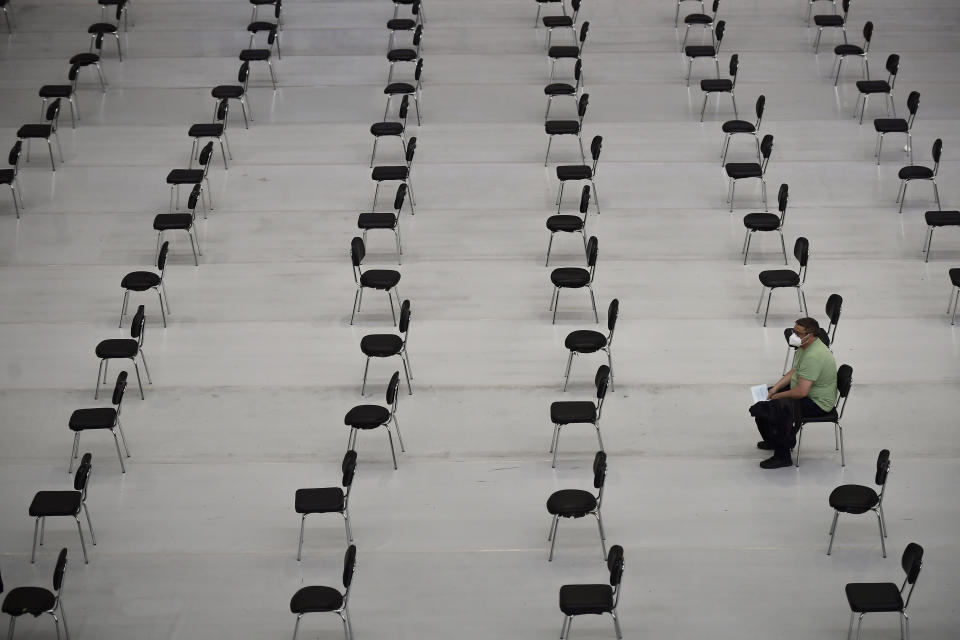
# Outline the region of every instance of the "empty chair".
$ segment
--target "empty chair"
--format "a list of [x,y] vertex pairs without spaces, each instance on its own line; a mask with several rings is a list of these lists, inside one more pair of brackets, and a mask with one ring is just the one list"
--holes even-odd
[[722,145],[721,161],[721,165],[725,165],[726,158],[731,140],[732,136],[736,134],[748,134],[753,136],[755,140],[757,149],[757,162],[761,161],[759,130],[765,108],[765,95],[760,95],[756,101],[755,110],[757,119],[755,123],[737,119],[724,122],[722,126],[722,130],[724,134],[724,141]]
[[599,450],[595,455],[593,464],[594,488],[598,490],[598,495],[593,495],[590,491],[578,489],[566,489],[557,491],[551,494],[546,503],[547,511],[552,517],[548,538],[551,542],[551,546],[548,561],[552,561],[557,535],[557,531],[560,518],[581,518],[591,514],[597,519],[602,549],[602,558],[606,561],[605,533],[603,528],[601,510],[607,465],[605,452]]
[[779,187],[778,198],[778,207],[779,215],[765,212],[747,214],[742,221],[746,229],[742,253],[744,257],[743,265],[746,265],[752,237],[757,231],[764,232],[770,232],[775,231],[779,233],[785,266],[787,262],[787,257],[782,229],[785,221],[788,198],[788,185],[784,183]]
[[606,613],[611,614],[617,639],[621,640],[622,636],[617,611],[621,588],[621,583],[624,566],[624,557],[623,548],[619,545],[613,545],[606,559],[606,566],[609,573],[609,584],[568,584],[561,586],[559,594],[559,607],[564,616],[561,632],[561,640],[569,640],[572,621],[575,616],[588,614],[599,615]]
[[[895,612],[899,614],[901,637],[910,640],[909,618],[907,610],[916,582],[922,567],[923,548],[915,543],[909,543],[905,549],[901,561],[901,566],[906,575],[900,588],[894,583],[849,583],[844,587],[851,611],[847,640],[852,637],[854,617],[858,614],[857,636],[859,640],[863,617],[866,613],[879,612]],[[904,599],[907,584],[911,586]]]
[[402,248],[399,221],[400,215],[406,195],[407,185],[402,183],[398,187],[394,202],[394,212],[365,212],[358,215],[357,227],[362,230],[364,244],[366,240],[367,231],[377,229],[390,230],[394,233],[396,245],[398,264],[401,264],[402,256]]
[[280,40],[280,20],[282,4],[278,1],[274,6],[274,18],[276,22],[262,21],[259,20],[248,23],[247,30],[250,34],[248,44],[248,48],[253,48],[254,39],[257,34],[263,32],[267,33],[267,46],[271,49],[276,46],[278,58],[282,60],[282,54]]
[[127,383],[127,371],[121,371],[118,375],[112,396],[111,402],[113,406],[109,407],[86,408],[76,410],[71,414],[68,424],[69,429],[74,432],[74,439],[68,467],[68,473],[72,472],[73,462],[79,455],[80,434],[85,431],[98,430],[109,430],[113,437],[122,472],[125,473],[125,465],[120,448],[120,440],[122,440],[126,457],[130,457],[120,419],[122,403]]
[[890,54],[884,64],[889,76],[886,80],[863,80],[855,82],[859,92],[858,99],[854,109],[854,117],[862,99],[862,106],[860,110],[860,124],[862,124],[865,110],[870,95],[879,94],[884,96],[887,113],[891,108],[895,117],[895,107],[892,94],[899,68],[900,57],[896,54]]
[[[699,26],[711,31],[711,39],[713,39],[713,28],[718,11],[719,4],[719,0],[713,0],[712,9],[712,15],[705,12],[688,14],[683,20],[686,26],[684,38],[680,46],[685,48],[691,26]],[[703,1],[701,5],[703,8]]]
[[348,601],[356,563],[356,546],[352,544],[347,548],[344,558],[342,580],[344,588],[343,594],[337,589],[325,586],[307,586],[298,590],[290,600],[290,610],[297,616],[292,640],[296,640],[298,630],[301,619],[306,613],[333,612],[339,616],[342,622],[346,640],[352,640],[353,636],[348,607]]
[[738,116],[734,92],[736,83],[739,66],[739,58],[738,54],[733,54],[730,60],[729,67],[730,79],[702,79],[700,85],[701,89],[704,93],[704,99],[700,116],[700,121],[702,123],[707,101],[711,93],[729,93],[734,107],[735,117]]
[[398,325],[399,336],[394,334],[368,334],[361,339],[360,348],[366,359],[361,390],[361,395],[364,394],[368,371],[371,358],[383,358],[395,356],[399,356],[403,364],[408,388],[408,394],[412,396],[412,388],[410,382],[413,377],[407,346],[407,341],[409,337],[409,327],[411,316],[411,308],[409,300],[404,300],[400,309],[400,317]]
[[[683,0],[677,0],[677,4],[675,14],[675,28],[677,28],[679,24],[679,19],[680,5]],[[705,13],[706,9],[705,10],[704,0],[693,0],[701,3],[701,12]]]
[[[201,198],[202,185],[195,184],[188,198],[187,212],[161,213],[156,215],[153,222],[153,229],[157,231],[157,252],[158,258],[163,232],[179,230],[187,233],[190,241],[196,267],[198,264],[197,254],[202,255],[202,249],[194,233],[195,210]],[[204,209],[204,217],[206,220],[206,209]]]
[[240,66],[238,73],[238,85],[217,85],[211,90],[211,94],[215,101],[214,108],[214,120],[222,100],[235,99],[239,101],[241,106],[246,128],[249,128],[248,115],[249,110],[249,121],[254,120],[252,109],[248,103],[247,98],[247,87],[249,79],[249,62],[243,62]]
[[362,266],[366,253],[364,240],[359,237],[354,237],[351,242],[350,254],[354,279],[357,287],[350,323],[352,325],[356,312],[361,308],[363,289],[368,288],[384,291],[388,294],[388,299],[395,326],[396,320],[392,295],[396,295],[398,304],[400,300],[397,286],[402,276],[397,270],[371,269],[363,271]]
[[760,161],[755,163],[726,163],[725,169],[730,185],[727,199],[732,213],[734,203],[735,187],[738,180],[752,178],[760,179],[762,190],[762,199],[765,211],[768,211],[767,204],[765,176],[773,146],[774,137],[768,133],[763,138],[760,144]]
[[274,91],[278,90],[278,86],[271,60],[272,50],[268,48],[254,48],[252,49],[244,49],[240,51],[239,58],[241,62],[265,62],[267,63]]
[[574,83],[564,82],[553,82],[545,86],[544,92],[548,99],[548,102],[544,117],[545,121],[548,118],[553,99],[559,96],[570,96],[577,102],[582,83],[582,60],[578,59],[575,63],[574,68]]
[[126,0],[118,0],[116,4],[116,9],[115,14],[116,20],[116,24],[105,22],[99,22],[91,25],[88,29],[88,33],[90,36],[90,52],[95,46],[102,55],[102,47],[105,36],[109,35],[115,38],[119,59],[122,63],[123,58],[121,42],[119,34],[119,25],[126,9]]
[[839,450],[841,455],[841,466],[845,466],[845,461],[843,445],[843,434],[841,422],[852,384],[852,366],[845,364],[839,367],[837,371],[837,399],[833,409],[828,413],[813,417],[804,417],[797,434],[796,455],[795,467],[799,467],[801,443],[803,427],[810,423],[830,423],[834,424],[835,444],[835,450]]
[[909,165],[904,167],[899,170],[898,175],[900,182],[897,199],[900,204],[899,212],[902,213],[903,204],[905,200],[907,188],[910,182],[916,180],[925,180],[931,182],[938,209],[941,209],[938,187],[936,181],[942,150],[942,141],[939,137],[933,144],[932,149],[932,157],[934,161],[933,168],[920,165]]
[[381,165],[373,167],[371,177],[376,183],[375,193],[372,208],[375,209],[379,190],[381,183],[385,181],[399,181],[407,185],[410,197],[411,215],[414,215],[415,199],[411,175],[413,162],[417,146],[417,137],[413,136],[408,141],[404,155],[405,165]]
[[[18,177],[22,144],[22,140],[17,140],[12,147],[8,155],[8,163],[11,168],[0,170],[0,185],[8,185],[11,191],[16,217],[20,219],[20,210],[23,206],[22,199],[22,189],[19,184]],[[18,190],[20,194],[18,204]]]
[[571,424],[590,424],[594,426],[597,435],[600,451],[604,450],[600,427],[600,420],[610,377],[610,367],[606,365],[600,365],[595,375],[594,385],[596,390],[596,401],[560,401],[552,403],[550,409],[551,420],[554,427],[550,451],[553,455],[552,460],[552,467],[556,468],[556,461],[559,448],[559,438],[562,427]]
[[108,371],[109,359],[128,359],[134,364],[142,400],[145,398],[136,359],[138,355],[143,363],[148,380],[148,383],[152,384],[148,368],[142,348],[144,341],[145,313],[144,305],[139,305],[131,323],[130,339],[109,339],[101,341],[95,349],[95,354],[100,360],[98,371],[98,378],[95,393],[95,399],[97,398],[101,381],[105,384]]
[[101,21],[105,21],[106,13],[108,8],[113,6],[120,5],[122,6],[122,11],[118,13],[117,21],[119,26],[119,14],[122,13],[124,26],[124,32],[128,31],[128,19],[130,15],[130,10],[131,2],[128,0],[97,0],[101,10]]
[[720,47],[725,33],[725,21],[721,20],[716,23],[714,30],[714,42],[710,45],[689,45],[684,47],[684,54],[687,59],[688,72],[686,78],[686,86],[689,86],[690,77],[693,63],[696,59],[705,58],[711,58],[715,63],[717,77],[719,78],[719,60],[718,56]]
[[342,487],[304,488],[295,490],[295,512],[301,515],[301,524],[298,548],[297,561],[301,560],[306,515],[313,514],[339,513],[344,519],[347,539],[348,543],[352,542],[353,538],[349,515],[349,498],[355,474],[357,461],[357,455],[355,451],[349,449],[345,454],[341,464],[342,482]]
[[391,101],[394,96],[408,96],[412,97],[417,115],[417,120],[418,126],[421,125],[421,108],[420,101],[422,86],[423,59],[422,58],[417,61],[413,78],[413,83],[405,81],[389,83],[384,89],[384,93],[387,97],[383,119],[386,120],[390,107]]
[[403,95],[398,113],[398,121],[384,121],[375,123],[371,125],[370,132],[374,137],[374,143],[369,166],[372,168],[376,155],[378,143],[381,137],[397,137],[401,143],[404,154],[406,153],[406,141],[405,134],[409,105],[409,95]]
[[392,0],[394,4],[394,10],[392,18],[395,19],[398,17],[399,9],[401,5],[410,6],[412,11],[414,4],[418,5],[421,24],[426,24],[426,12],[422,0],[418,2],[418,0]]
[[281,29],[283,23],[282,16],[282,0],[249,0],[252,7],[250,22],[256,22],[258,17],[259,9],[262,6],[270,6],[274,7],[274,15]]
[[614,381],[614,373],[612,365],[612,344],[615,328],[619,313],[619,301],[615,298],[611,302],[608,308],[608,336],[593,330],[576,330],[568,334],[565,340],[565,346],[569,351],[568,362],[565,370],[563,391],[565,392],[568,384],[573,359],[575,355],[594,353],[601,351],[606,352],[608,363],[610,384],[611,390],[615,390]]
[[[192,168],[192,160],[200,148],[201,140],[208,138],[213,138],[219,143],[225,170],[228,169],[227,156],[232,160],[232,155],[226,130],[226,126],[229,109],[229,99],[221,99],[217,105],[214,122],[208,123],[194,123],[188,130],[188,136],[193,139],[190,156],[190,164]],[[224,149],[224,143],[226,143],[226,153]]]
[[559,210],[562,199],[565,184],[569,181],[589,181],[592,187],[594,199],[598,214],[600,213],[599,202],[595,180],[598,162],[602,148],[602,136],[593,136],[590,147],[592,164],[570,165],[560,165],[556,167],[556,173],[559,183],[558,193],[556,201]]
[[[122,320],[127,311],[129,299],[131,292],[143,292],[152,290],[157,293],[164,326],[167,327],[165,315],[170,312],[168,296],[165,290],[164,278],[166,261],[170,243],[164,241],[157,256],[157,272],[151,271],[136,271],[126,274],[121,281],[121,286],[124,290],[124,294],[120,318],[119,327],[122,327]],[[164,303],[167,307],[164,312]]]
[[552,270],[550,278],[554,288],[552,296],[550,308],[553,312],[552,323],[555,323],[556,316],[559,304],[559,297],[561,289],[572,289],[587,288],[590,294],[592,307],[596,321],[599,323],[592,284],[595,274],[598,252],[598,242],[596,236],[591,236],[586,245],[587,268],[577,267],[563,267]]
[[75,94],[77,81],[78,81],[79,69],[78,65],[71,65],[68,74],[69,84],[49,85],[43,85],[39,90],[38,94],[41,99],[41,106],[40,117],[43,118],[48,100],[53,100],[59,98],[66,99],[69,103],[70,107],[72,128],[76,129],[76,121],[80,119],[78,106]]
[[815,41],[815,53],[818,52],[819,44],[822,34],[824,28],[841,28],[844,43],[847,43],[847,37],[845,28],[847,17],[849,12],[850,0],[842,0],[842,7],[843,15],[836,14],[836,8],[834,4],[834,14],[823,14],[814,16],[814,23],[818,28],[817,35]]
[[[838,323],[841,316],[843,301],[843,297],[835,293],[829,296],[825,305],[825,311],[828,320],[825,329],[822,325],[817,334],[818,337],[826,346],[832,350]],[[783,370],[783,374],[786,374],[792,356],[796,357],[797,347],[790,343],[790,337],[794,332],[792,327],[784,329],[784,339],[787,344],[787,348]]]
[[804,237],[799,237],[795,242],[793,253],[799,264],[798,271],[786,270],[764,270],[759,275],[759,279],[762,286],[761,295],[755,313],[758,313],[763,300],[763,294],[768,292],[766,310],[763,324],[765,328],[769,311],[770,301],[774,288],[796,288],[801,311],[807,316],[805,296],[803,290],[807,269],[809,254],[809,240]]
[[834,85],[837,86],[842,65],[847,56],[856,56],[860,58],[864,68],[864,76],[869,81],[869,66],[868,55],[872,37],[873,29],[873,23],[869,21],[864,24],[863,30],[864,44],[861,46],[845,43],[841,45],[837,45],[834,49],[837,68]]
[[542,17],[542,23],[548,29],[545,41],[545,46],[548,51],[552,43],[552,37],[554,29],[559,28],[563,28],[570,29],[572,37],[576,38],[576,24],[581,4],[581,0],[571,0],[571,7],[574,11],[572,16],[565,14],[557,16],[555,15]]
[[545,156],[544,166],[547,166],[550,150],[554,136],[561,135],[572,135],[576,136],[580,146],[581,156],[582,162],[586,162],[581,133],[582,129],[582,124],[589,102],[589,93],[583,93],[579,98],[577,102],[577,120],[547,120],[545,123],[545,132],[548,136],[548,145]]
[[29,508],[29,516],[35,518],[35,525],[31,558],[31,563],[35,563],[35,557],[39,530],[39,543],[42,547],[44,542],[45,522],[47,517],[71,517],[75,519],[79,534],[85,563],[89,563],[80,518],[81,510],[85,513],[92,542],[96,546],[96,541],[86,501],[88,484],[91,471],[91,453],[85,453],[81,459],[74,478],[74,490],[48,491],[40,491],[36,493]]
[[358,434],[360,430],[370,430],[384,426],[388,436],[394,468],[396,471],[397,465],[390,423],[392,422],[397,432],[402,452],[405,452],[401,434],[396,416],[398,403],[400,378],[397,370],[391,377],[386,389],[386,406],[376,405],[359,405],[354,407],[345,415],[344,423],[352,429],[348,438],[348,449],[355,449]]
[[47,108],[45,116],[45,123],[39,124],[24,124],[17,130],[18,141],[27,140],[27,162],[30,158],[30,139],[43,139],[47,144],[52,170],[56,171],[52,149],[51,137],[56,140],[59,155],[62,163],[64,161],[57,131],[61,103],[59,98],[54,100]]
[[387,54],[387,59],[390,63],[387,82],[388,84],[392,81],[394,68],[395,64],[399,62],[414,62],[419,60],[422,38],[423,28],[421,24],[415,28],[412,40],[412,47],[391,49]]
[[11,16],[12,14],[10,10],[12,7],[10,4],[9,0],[0,0],[0,9],[3,13],[7,28],[8,28],[8,33],[12,34],[13,28],[13,21],[11,21]]
[[68,77],[74,84],[74,90],[76,90],[79,77],[79,70],[85,67],[92,66],[96,68],[98,78],[102,92],[105,93],[108,83],[103,75],[100,63],[100,55],[89,52],[85,52],[76,54],[69,59],[69,63],[72,67],[68,73]]
[[[200,168],[196,169],[192,168],[192,160],[188,169],[174,169],[169,172],[166,181],[170,188],[170,209],[172,213],[174,206],[174,191],[176,188],[176,205],[179,209],[179,185],[201,186],[201,194],[203,193],[202,184],[206,182],[208,192],[210,188],[208,173],[213,151],[213,142],[211,141],[205,144],[198,154],[198,161]],[[213,210],[212,196],[208,193],[208,209]]]
[[559,232],[570,233],[579,233],[581,234],[585,251],[587,246],[587,240],[585,234],[585,230],[590,201],[590,189],[589,185],[584,185],[582,191],[580,202],[579,210],[582,217],[576,215],[566,214],[556,214],[549,217],[546,222],[546,226],[550,234],[548,249],[545,266],[549,266],[549,262],[552,244],[555,233]]
[[566,15],[566,6],[564,0],[536,0],[537,6],[537,11],[534,24],[535,28],[539,24],[541,11],[546,5],[551,4],[559,4],[562,11],[563,11],[563,15]]
[[907,135],[907,150],[910,164],[913,162],[912,149],[912,128],[919,105],[920,93],[913,90],[907,97],[908,118],[883,118],[874,120],[874,126],[877,133],[877,141],[875,149],[875,155],[879,166],[883,140],[885,135],[889,133],[901,133]]
[[[951,327],[955,324],[958,302],[960,302],[960,268],[951,268],[948,273],[953,288],[951,292],[953,311],[951,319]],[[947,313],[950,314],[951,303],[948,301]],[[953,212],[959,215],[956,217],[960,217],[960,212]]]
[[934,229],[938,227],[960,227],[960,211],[955,210],[945,211],[927,211],[925,214],[925,220],[928,226],[927,234],[924,246],[921,252],[925,254],[925,262],[928,262],[931,249],[932,237]]
[[[809,27],[812,15],[812,11],[814,3],[819,0],[809,0],[808,5],[808,10],[806,18],[806,26]],[[832,4],[832,8],[834,15],[837,11],[836,0],[828,0]]]
[[834,511],[834,517],[829,531],[830,539],[827,551],[827,556],[831,554],[839,513],[845,513],[857,515],[871,511],[876,515],[879,529],[883,557],[886,557],[884,538],[887,536],[883,506],[883,500],[890,467],[890,452],[886,448],[879,452],[876,465],[875,484],[880,487],[879,493],[868,486],[851,484],[839,486],[832,491],[829,497],[829,505]]
[[390,33],[387,46],[388,51],[394,48],[394,44],[396,32],[401,31],[413,31],[421,24],[420,15],[420,0],[413,0],[411,7],[411,18],[393,18],[387,21],[386,26]]
[[589,30],[590,25],[590,21],[584,21],[580,27],[579,36],[575,45],[553,45],[548,48],[548,56],[551,60],[551,69],[549,82],[553,82],[557,60],[577,60],[581,57]]
[[69,639],[69,631],[62,604],[62,592],[68,552],[67,548],[62,548],[59,553],[53,575],[53,591],[40,587],[18,587],[11,590],[5,597],[0,611],[11,616],[7,638],[9,640],[13,639],[16,620],[19,616],[27,614],[38,617],[42,614],[49,614],[53,618],[58,639],[59,639],[59,623],[62,619],[67,638]]

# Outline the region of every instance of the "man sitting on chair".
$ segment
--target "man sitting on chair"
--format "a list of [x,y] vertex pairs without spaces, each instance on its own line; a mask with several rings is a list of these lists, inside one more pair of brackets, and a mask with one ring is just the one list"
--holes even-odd
[[758,449],[775,451],[773,456],[760,463],[760,468],[773,469],[792,465],[791,452],[796,443],[796,434],[803,419],[820,416],[830,412],[834,408],[837,395],[837,366],[833,355],[825,344],[818,338],[819,324],[814,318],[800,318],[796,322],[788,343],[798,349],[793,366],[776,384],[769,388],[768,401],[780,401],[787,405],[792,404],[793,415],[791,420],[779,421],[754,413],[759,431],[763,440],[757,443]]

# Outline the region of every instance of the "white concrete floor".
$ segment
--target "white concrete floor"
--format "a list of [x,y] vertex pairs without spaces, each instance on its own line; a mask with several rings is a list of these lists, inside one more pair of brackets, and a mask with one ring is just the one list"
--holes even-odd
[[[353,287],[346,255],[357,213],[371,206],[369,125],[382,116],[388,0],[287,3],[277,93],[256,65],[250,90],[256,121],[245,131],[237,108],[231,116],[232,168],[210,170],[216,210],[198,226],[205,256],[195,269],[185,237],[173,237],[167,283],[174,315],[164,330],[151,297],[145,347],[154,381],[144,401],[128,391],[123,420],[133,455],[123,476],[107,434],[84,434],[81,449],[95,456],[89,501],[99,543],[84,566],[74,528],[52,521],[36,565],[28,564],[33,526],[26,509],[36,489],[68,487],[69,412],[93,402],[96,341],[126,334],[116,327],[122,275],[153,260],[152,214],[167,208],[166,172],[187,162],[187,126],[211,117],[210,86],[234,80],[250,8],[242,0],[137,2],[122,64],[107,47],[105,96],[82,74],[79,128],[61,117],[64,162],[53,175],[40,144],[20,174],[27,208],[18,223],[7,193],[0,195],[0,562],[6,586],[49,583],[56,550],[68,545],[72,561],[63,593],[74,638],[284,638],[293,630],[287,600],[303,584],[338,584],[344,539],[337,517],[309,520],[302,563],[295,560],[299,520],[292,507],[296,487],[334,485],[348,434],[340,417],[360,399],[361,335],[391,329],[383,296],[369,295],[354,327],[348,324]],[[953,494],[960,478],[960,331],[945,317],[949,267],[960,265],[960,233],[941,229],[929,264],[922,261],[923,211],[935,207],[929,185],[912,186],[902,216],[896,212],[897,170],[907,162],[900,139],[887,142],[879,168],[872,157],[877,99],[862,128],[851,118],[860,68],[848,63],[836,90],[829,79],[833,33],[814,57],[802,0],[720,4],[727,28],[720,68],[740,52],[739,108],[748,116],[759,93],[768,96],[763,128],[777,137],[767,180],[772,203],[779,183],[790,183],[787,247],[801,234],[812,242],[807,301],[818,319],[830,292],[845,297],[835,354],[856,370],[845,426],[847,466],[842,469],[827,428],[809,428],[800,469],[759,470],[747,387],[776,378],[784,358],[782,332],[799,314],[791,293],[775,294],[768,329],[755,314],[759,270],[781,266],[776,237],[756,237],[748,266],[741,265],[742,215],[760,206],[758,187],[740,185],[733,216],[725,210],[719,126],[732,115],[728,99],[711,102],[701,125],[699,87],[687,88],[670,1],[585,0],[581,17],[592,22],[583,64],[591,99],[584,136],[605,136],[597,179],[603,213],[589,222],[601,245],[595,287],[602,318],[612,296],[622,301],[615,345],[616,391],[609,395],[602,426],[610,460],[604,510],[608,541],[627,550],[621,618],[626,638],[841,638],[847,629],[846,581],[900,581],[899,555],[910,540],[926,547],[925,565],[911,607],[914,638],[951,638],[960,618],[960,508]],[[564,293],[557,325],[550,325],[545,219],[553,209],[556,179],[543,165],[542,92],[549,71],[533,2],[426,0],[424,108],[414,172],[418,215],[402,217],[405,254],[401,291],[414,305],[409,348],[416,372],[413,397],[402,394],[399,408],[407,449],[393,472],[384,433],[363,434],[351,508],[359,558],[351,606],[357,638],[556,638],[559,585],[604,580],[595,525],[585,520],[562,522],[555,561],[547,564],[545,499],[557,487],[588,487],[595,442],[589,428],[564,430],[558,468],[550,469],[548,405],[557,398],[589,399],[596,356],[577,360],[566,396],[560,392],[566,332],[593,325],[585,292]],[[874,77],[891,51],[903,57],[895,94],[899,114],[911,89],[923,94],[914,133],[915,161],[929,164],[933,138],[945,140],[939,185],[944,209],[959,206],[960,10],[953,2],[880,0],[851,9],[851,43],[867,18],[877,25],[870,56]],[[0,144],[5,152],[20,124],[38,120],[38,85],[65,81],[67,57],[87,47],[86,27],[100,17],[92,0],[14,0],[19,29],[0,46]],[[842,518],[833,556],[826,556],[829,490],[844,482],[869,483],[879,449],[892,450],[886,560],[870,516]],[[342,628],[331,614],[307,617],[299,637],[339,638]],[[368,265],[391,267],[393,239],[386,232],[370,235]],[[577,239],[557,236],[551,266],[583,265]],[[897,638],[894,616],[867,616],[863,637]],[[576,638],[612,638],[609,619],[577,619]],[[20,619],[17,638],[53,638],[50,620]],[[370,401],[379,401],[395,362],[371,365]],[[550,164],[577,160],[576,144],[557,139]],[[729,160],[749,160],[752,143],[738,140]],[[380,163],[400,160],[389,139],[380,148]],[[557,101],[553,117],[573,113],[568,102]],[[697,62],[694,80],[713,70]]]

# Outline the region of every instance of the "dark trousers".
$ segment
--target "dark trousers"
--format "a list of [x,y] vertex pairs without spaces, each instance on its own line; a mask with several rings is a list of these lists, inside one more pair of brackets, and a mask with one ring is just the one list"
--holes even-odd
[[770,421],[760,419],[756,420],[758,429],[763,440],[774,445],[774,456],[783,459],[790,459],[790,451],[796,446],[796,435],[803,421],[808,418],[818,417],[829,413],[822,409],[808,397],[793,401],[794,417],[792,424],[782,423],[778,424]]

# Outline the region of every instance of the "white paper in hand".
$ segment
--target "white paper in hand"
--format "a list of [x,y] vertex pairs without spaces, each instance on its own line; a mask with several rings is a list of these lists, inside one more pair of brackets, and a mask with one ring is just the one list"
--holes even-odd
[[767,400],[768,394],[768,387],[764,384],[759,385],[751,386],[751,392],[754,403]]

